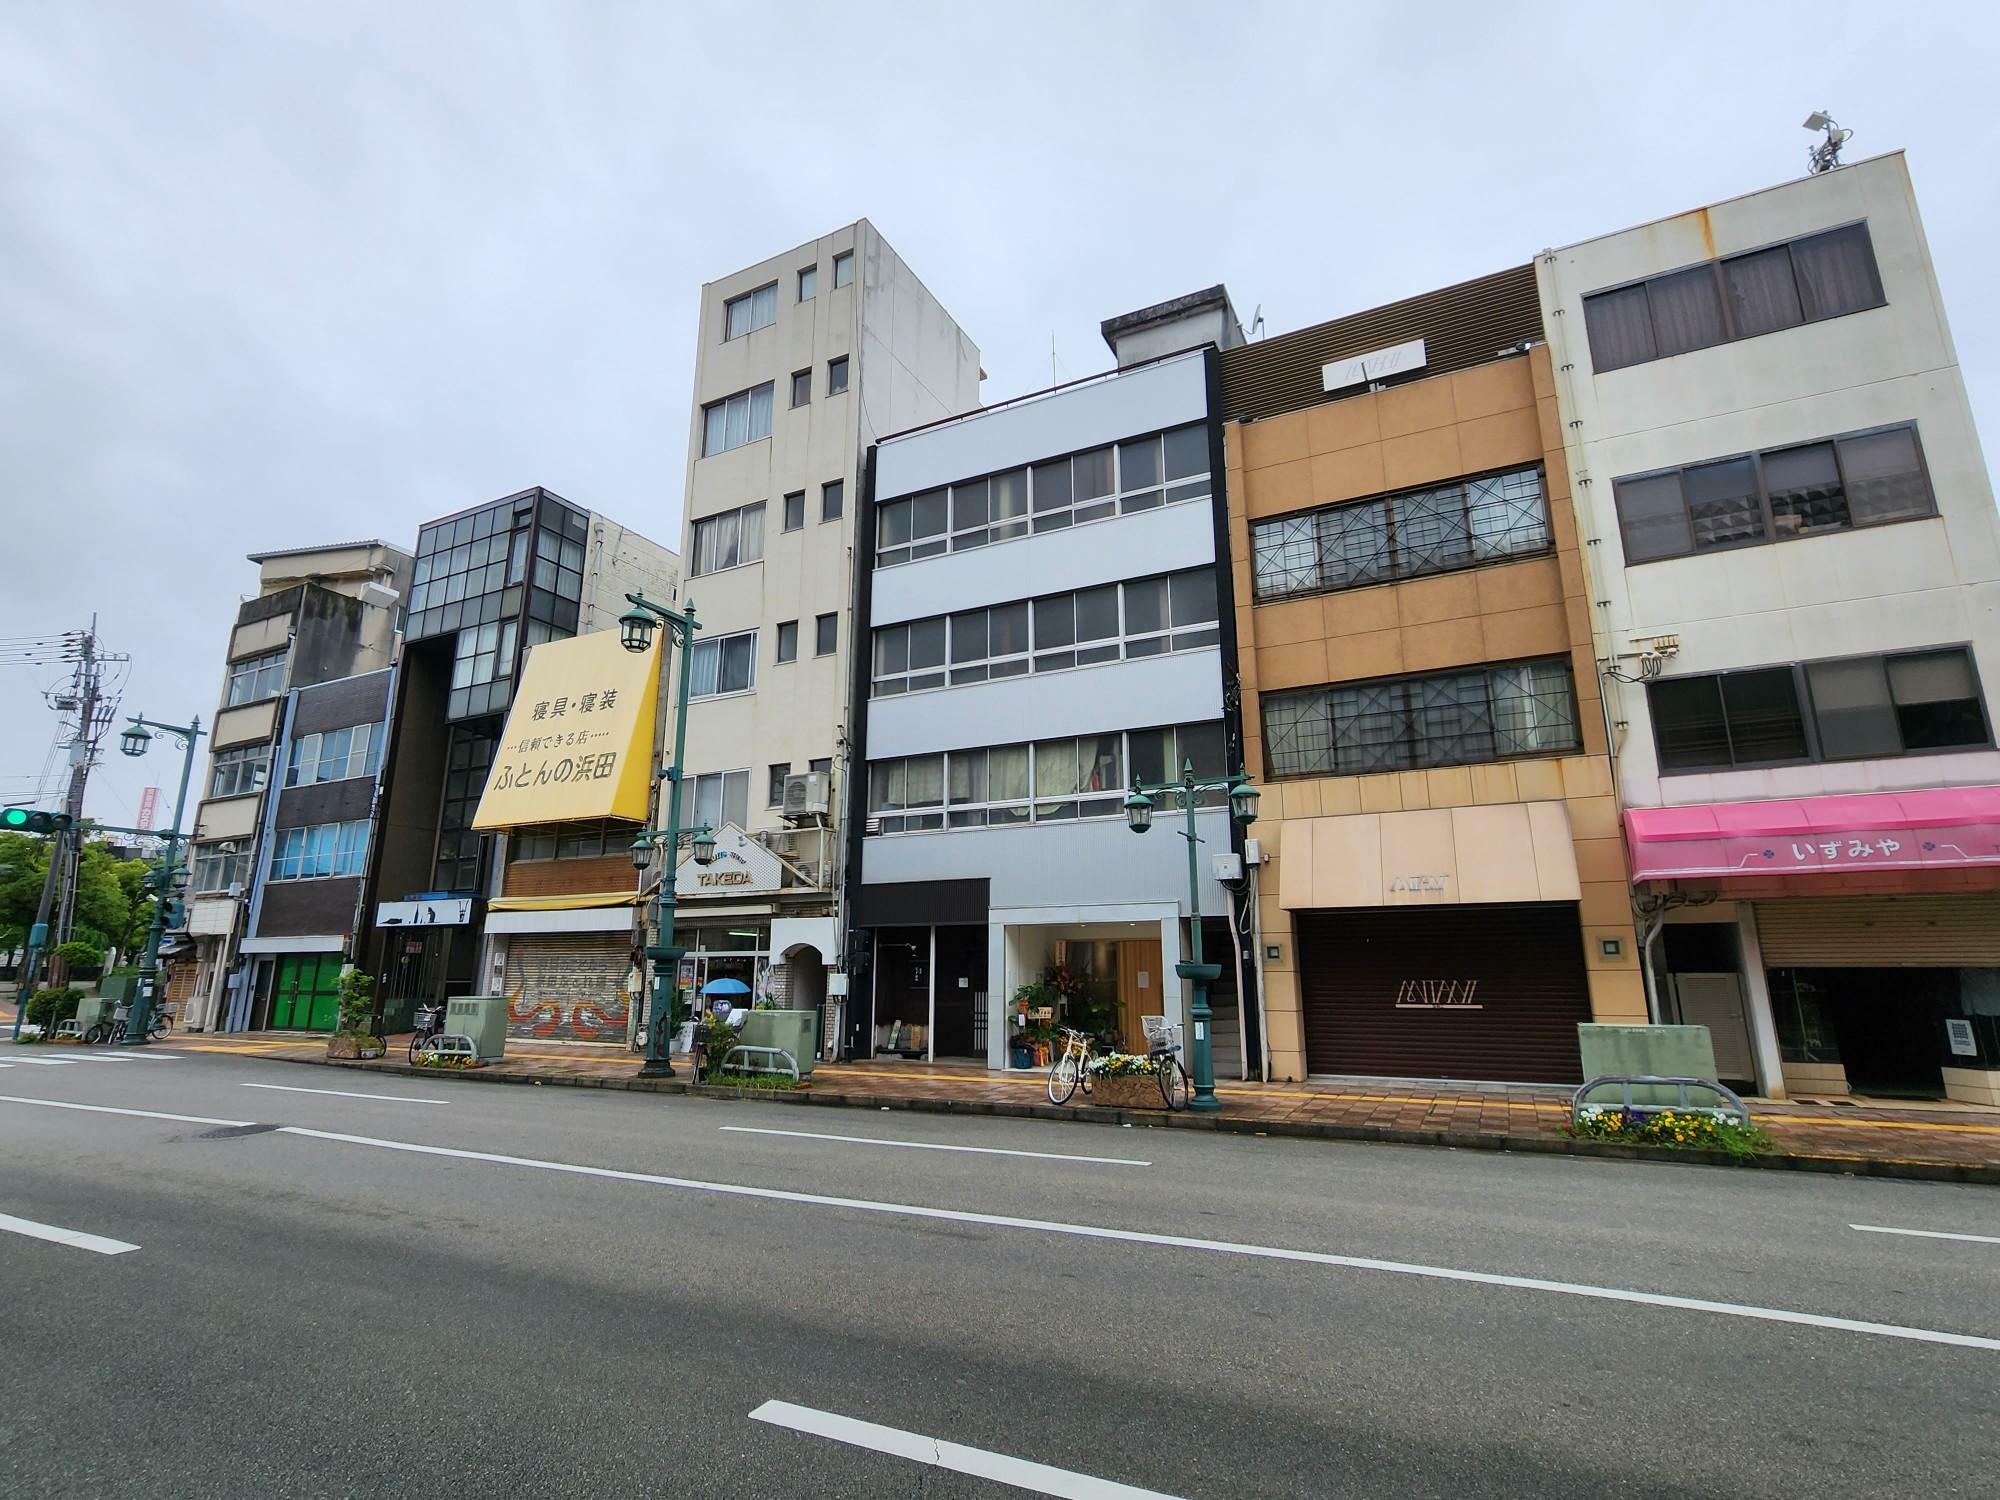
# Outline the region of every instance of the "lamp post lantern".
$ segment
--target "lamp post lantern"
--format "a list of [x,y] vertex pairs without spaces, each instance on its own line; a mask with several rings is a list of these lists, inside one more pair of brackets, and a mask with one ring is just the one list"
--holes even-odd
[[619,619],[621,645],[634,653],[648,650],[658,625],[667,626],[666,653],[677,639],[683,648],[676,693],[674,750],[671,760],[655,774],[668,785],[665,825],[640,831],[629,850],[635,869],[643,873],[651,863],[653,846],[663,844],[668,852],[655,887],[654,906],[657,940],[645,952],[652,969],[644,1058],[639,1077],[672,1077],[671,1043],[677,1026],[676,970],[685,950],[676,944],[674,932],[678,851],[681,839],[693,835],[693,857],[704,866],[715,856],[712,828],[681,825],[681,776],[690,686],[689,649],[699,628],[692,599],[679,611],[653,603],[636,592],[625,595],[633,608]]
[[1124,805],[1129,827],[1141,835],[1151,830],[1157,793],[1166,801],[1178,793],[1187,823],[1181,835],[1188,843],[1190,961],[1175,964],[1177,975],[1193,984],[1193,1000],[1190,1008],[1193,1097],[1188,1107],[1196,1112],[1216,1112],[1221,1106],[1215,1095],[1208,986],[1221,974],[1220,966],[1204,962],[1199,892],[1198,837],[1194,815],[1200,791],[1227,789],[1232,816],[1246,824],[1254,820],[1259,793],[1244,774],[1197,780],[1191,761],[1184,762],[1181,780],[1147,785],[1135,779]]
[[198,715],[186,726],[165,725],[136,714],[120,737],[120,749],[125,755],[136,758],[146,754],[157,734],[172,738],[184,748],[184,760],[172,824],[165,836],[165,856],[148,878],[154,889],[155,906],[142,956],[137,991],[133,999],[122,1044],[128,1046],[146,1046],[158,975],[158,953],[166,928],[166,921],[178,868],[182,838],[180,828],[198,742],[203,733]]

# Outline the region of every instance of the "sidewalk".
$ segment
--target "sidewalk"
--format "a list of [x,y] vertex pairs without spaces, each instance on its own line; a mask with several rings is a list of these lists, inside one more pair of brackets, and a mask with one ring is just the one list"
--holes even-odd
[[[1706,1153],[1667,1153],[1568,1140],[1569,1092],[1561,1088],[1488,1086],[1464,1089],[1330,1082],[1296,1084],[1224,1083],[1216,1091],[1224,1109],[1213,1116],[1050,1106],[1043,1074],[990,1073],[973,1066],[945,1064],[818,1064],[802,1091],[776,1092],[690,1085],[684,1060],[672,1080],[638,1080],[638,1059],[621,1048],[511,1042],[506,1060],[466,1073],[422,1071],[425,1077],[742,1097],[780,1103],[1097,1120],[1266,1134],[1585,1154],[1706,1159]],[[1819,1170],[2000,1183],[2000,1110],[1936,1103],[1752,1102],[1753,1117],[1775,1138],[1781,1154],[1761,1163]],[[404,1037],[378,1062],[328,1064],[323,1037],[288,1032],[177,1037],[171,1047],[409,1074]]]

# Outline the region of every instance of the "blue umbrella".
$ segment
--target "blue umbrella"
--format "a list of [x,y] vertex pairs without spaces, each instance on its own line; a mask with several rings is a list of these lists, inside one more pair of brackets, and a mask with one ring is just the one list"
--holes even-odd
[[709,982],[702,990],[703,995],[747,995],[751,993],[749,986],[739,980],[731,978],[720,978]]

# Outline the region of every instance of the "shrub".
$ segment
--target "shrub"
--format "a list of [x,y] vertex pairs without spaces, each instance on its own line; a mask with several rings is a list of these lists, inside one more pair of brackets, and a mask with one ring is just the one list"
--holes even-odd
[[1114,1077],[1141,1076],[1157,1076],[1162,1070],[1163,1058],[1118,1052],[1092,1057],[1087,1067],[1094,1075]]
[[1756,1155],[1771,1151],[1775,1145],[1768,1133],[1755,1125],[1720,1119],[1703,1112],[1662,1109],[1655,1111],[1605,1111],[1577,1119],[1563,1129],[1573,1139],[1604,1141],[1679,1149],[1703,1149],[1720,1151],[1735,1155]]
[[83,993],[79,989],[63,987],[39,990],[28,1000],[24,1020],[40,1026],[51,1035],[62,1022],[74,1019]]
[[372,991],[374,982],[371,976],[354,967],[348,967],[339,980],[339,1007],[337,1029],[340,1034],[364,1035],[369,1032],[373,1011]]
[[701,1052],[703,1079],[713,1081],[721,1075],[723,1059],[731,1048],[739,1042],[739,1034],[726,1021],[711,1012],[706,1012],[697,1023],[697,1039]]
[[50,960],[64,963],[69,977],[76,979],[96,979],[103,974],[105,951],[85,941],[70,941],[57,946],[50,952]]

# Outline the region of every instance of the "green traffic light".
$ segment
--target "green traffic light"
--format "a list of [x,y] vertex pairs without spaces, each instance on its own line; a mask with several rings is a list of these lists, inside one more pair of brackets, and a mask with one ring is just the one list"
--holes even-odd
[[29,809],[18,807],[7,807],[0,815],[0,825],[8,829],[20,829],[28,826],[31,816]]

